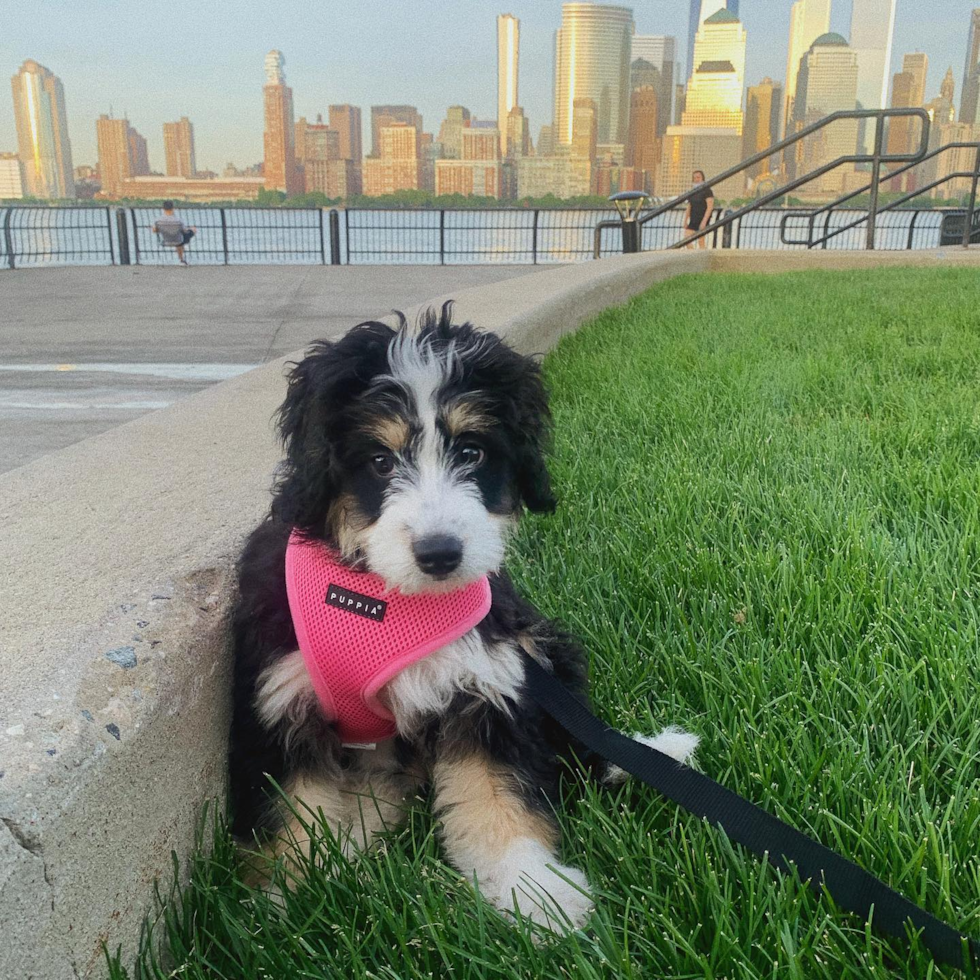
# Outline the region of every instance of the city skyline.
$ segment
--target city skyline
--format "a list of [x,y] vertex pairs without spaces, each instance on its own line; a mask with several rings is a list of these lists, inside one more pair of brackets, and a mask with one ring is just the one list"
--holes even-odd
[[[165,170],[162,124],[185,115],[194,123],[198,166],[220,172],[229,159],[244,167],[262,158],[261,114],[255,112],[255,97],[264,79],[254,70],[272,42],[290,55],[290,85],[295,91],[295,115],[313,118],[334,102],[368,106],[400,97],[417,105],[430,131],[436,129],[449,104],[465,105],[481,120],[497,119],[497,51],[495,22],[504,5],[476,2],[452,19],[461,43],[434,46],[429,53],[418,45],[431,23],[420,11],[435,4],[421,3],[412,18],[372,0],[359,5],[357,18],[336,18],[318,37],[334,37],[334,43],[312,40],[308,29],[244,25],[239,5],[227,44],[231,50],[219,58],[212,51],[204,71],[136,71],[134,51],[159,60],[156,43],[129,44],[118,52],[111,74],[105,72],[104,36],[119,37],[137,29],[122,10],[119,24],[107,32],[100,21],[100,41],[93,50],[78,41],[89,29],[73,21],[93,6],[90,0],[70,4],[55,2],[29,16],[15,13],[0,45],[0,62],[11,75],[28,57],[48,66],[64,85],[75,164],[95,163],[95,120],[112,106],[115,116],[127,115],[133,128],[148,136],[151,169]],[[967,29],[975,0],[950,0],[939,16],[935,11],[913,11],[911,0],[899,0],[888,80],[900,71],[903,55],[920,49],[929,56],[928,95],[933,95],[950,64],[956,72],[965,57]],[[552,120],[553,33],[561,23],[560,1],[509,8],[521,20],[520,101],[534,133]],[[749,35],[745,75],[745,87],[759,83],[764,75],[784,80],[791,0],[741,0],[739,14]],[[681,57],[687,46],[687,4],[657,0],[632,5],[637,33],[674,35]],[[182,41],[162,46],[172,61],[174,51],[187,50],[183,35],[204,28],[199,11],[176,1],[166,18],[166,30],[177,32]],[[362,57],[372,35],[365,28],[380,24],[386,10],[384,52],[391,71],[379,71],[376,59]],[[17,149],[10,102],[0,106],[0,151]],[[835,0],[831,28],[849,37],[851,2]],[[157,12],[136,19],[143,38],[152,31]],[[260,34],[264,41],[262,51],[242,50]],[[307,10],[306,27],[324,15]],[[680,77],[689,77],[689,66],[680,65]],[[361,62],[351,66],[360,45]],[[238,71],[247,54],[247,73]],[[229,16],[231,5],[217,5]]]

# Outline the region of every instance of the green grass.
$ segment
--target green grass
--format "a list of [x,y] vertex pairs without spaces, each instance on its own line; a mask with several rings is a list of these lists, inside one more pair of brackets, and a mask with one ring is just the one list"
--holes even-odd
[[[510,564],[523,590],[583,638],[592,657],[596,710],[630,732],[679,723],[703,735],[698,764],[706,773],[843,853],[950,923],[980,936],[980,535],[980,277],[972,271],[901,271],[686,277],[666,283],[566,339],[546,362],[558,432],[553,472],[562,500],[558,515],[524,522]],[[353,868],[329,853],[333,874],[315,873],[280,910],[241,883],[232,847],[219,831],[212,856],[197,858],[188,887],[157,924],[137,975],[190,978],[431,977],[826,978],[955,976],[935,968],[925,951],[878,939],[864,924],[730,845],[723,836],[635,784],[613,792],[580,782],[561,808],[564,859],[584,867],[598,894],[589,932],[535,943],[528,928],[505,925],[442,860],[425,802],[413,808],[407,825]],[[151,952],[161,941],[166,949],[162,965]]]

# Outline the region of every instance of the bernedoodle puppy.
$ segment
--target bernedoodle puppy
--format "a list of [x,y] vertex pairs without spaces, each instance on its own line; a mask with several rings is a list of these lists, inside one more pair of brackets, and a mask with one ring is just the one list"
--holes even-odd
[[[587,661],[579,645],[520,596],[503,568],[507,541],[523,510],[550,512],[556,507],[545,459],[551,421],[538,363],[469,324],[453,325],[450,305],[424,315],[416,329],[364,322],[336,342],[318,341],[292,370],[278,422],[285,449],[269,515],[250,536],[239,561],[239,596],[234,614],[234,708],[230,772],[236,833],[251,840],[257,833],[273,852],[288,856],[314,813],[352,854],[400,822],[408,798],[430,786],[447,858],[496,905],[558,930],[582,926],[593,904],[582,871],[560,863],[553,810],[561,758],[576,748],[524,692],[523,650],[584,699]],[[675,728],[645,741],[682,762],[692,755],[698,739]]]

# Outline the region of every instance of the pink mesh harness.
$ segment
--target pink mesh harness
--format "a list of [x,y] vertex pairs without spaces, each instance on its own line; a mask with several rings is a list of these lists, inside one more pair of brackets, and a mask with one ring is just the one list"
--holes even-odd
[[322,708],[345,743],[372,743],[392,737],[396,732],[393,715],[377,700],[380,689],[404,668],[467,633],[487,615],[492,601],[487,576],[451,593],[406,595],[387,589],[381,576],[353,571],[338,562],[329,548],[320,542],[306,540],[293,531],[287,544],[285,567],[288,600],[298,643]]

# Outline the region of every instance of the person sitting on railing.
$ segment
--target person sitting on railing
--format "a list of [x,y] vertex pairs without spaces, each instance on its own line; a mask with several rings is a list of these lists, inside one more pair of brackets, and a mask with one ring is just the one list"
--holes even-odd
[[[684,228],[690,234],[701,231],[707,227],[713,212],[714,204],[713,190],[710,186],[706,185],[689,198],[686,210]],[[694,170],[692,177],[692,182],[694,186],[706,183],[703,170]],[[707,247],[707,236],[703,236],[696,241],[696,247],[703,249]],[[690,242],[686,248],[695,248],[695,242]]]
[[175,248],[180,263],[185,266],[188,264],[184,256],[184,248],[196,234],[196,228],[185,225],[182,221],[174,212],[174,203],[168,200],[163,203],[163,214],[152,227],[152,231],[159,236],[160,240],[163,245]]

